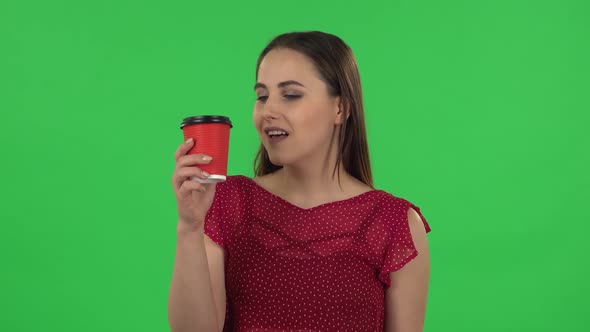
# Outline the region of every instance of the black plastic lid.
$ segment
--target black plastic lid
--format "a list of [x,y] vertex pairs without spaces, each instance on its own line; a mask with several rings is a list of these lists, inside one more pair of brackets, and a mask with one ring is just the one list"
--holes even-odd
[[180,127],[181,129],[185,126],[196,124],[213,123],[220,123],[229,125],[231,129],[233,127],[229,118],[225,116],[220,116],[206,115],[204,116],[196,116],[188,117],[184,119],[183,120]]

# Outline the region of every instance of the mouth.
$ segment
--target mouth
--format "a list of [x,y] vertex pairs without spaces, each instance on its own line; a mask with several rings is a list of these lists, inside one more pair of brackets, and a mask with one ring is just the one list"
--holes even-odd
[[277,127],[270,127],[263,129],[266,134],[269,140],[269,142],[273,143],[277,143],[282,141],[286,139],[289,135],[289,133],[285,130],[281,128]]

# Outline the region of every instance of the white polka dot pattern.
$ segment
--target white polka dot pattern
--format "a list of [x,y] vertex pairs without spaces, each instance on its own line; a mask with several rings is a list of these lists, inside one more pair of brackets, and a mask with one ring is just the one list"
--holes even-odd
[[213,204],[205,220],[205,233],[227,251],[226,276],[227,305],[225,331],[255,331],[259,332],[286,331],[383,331],[385,289],[390,286],[389,273],[398,270],[417,255],[409,230],[407,211],[411,206],[419,213],[428,232],[429,227],[419,208],[408,201],[380,190],[373,190],[345,200],[328,203],[308,209],[302,209],[265,190],[246,176],[229,176],[226,182],[218,184]]

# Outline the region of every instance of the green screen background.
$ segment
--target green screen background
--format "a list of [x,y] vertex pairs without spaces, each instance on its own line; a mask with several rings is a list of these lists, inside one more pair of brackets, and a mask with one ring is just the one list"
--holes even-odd
[[235,123],[231,135],[229,173],[250,175],[258,140],[251,121],[255,62],[261,49],[276,34],[296,30],[320,30],[338,34],[353,48],[361,70],[370,148],[376,185],[421,207],[433,230],[429,237],[433,266],[425,331],[579,331],[590,328],[588,270],[589,190],[589,60],[590,5],[585,1],[372,1],[365,2],[313,1],[283,2],[111,1],[16,1],[0,3],[0,150],[1,162],[0,255],[0,331],[167,331],[166,305],[174,257],[176,212],[170,180],[174,166],[173,153],[182,139],[179,123],[185,115],[225,114]]

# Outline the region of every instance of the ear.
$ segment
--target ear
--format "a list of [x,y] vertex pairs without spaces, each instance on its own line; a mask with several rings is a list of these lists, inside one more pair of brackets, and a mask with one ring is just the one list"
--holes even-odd
[[349,118],[350,114],[350,107],[346,105],[345,106],[342,99],[340,96],[336,98],[337,103],[336,114],[335,124],[337,125],[341,125]]

